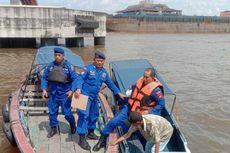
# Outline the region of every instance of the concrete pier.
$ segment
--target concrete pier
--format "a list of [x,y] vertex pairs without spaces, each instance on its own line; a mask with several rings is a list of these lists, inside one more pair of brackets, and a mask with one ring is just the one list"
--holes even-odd
[[15,5],[0,5],[0,47],[6,48],[11,47],[38,47],[46,45],[65,45],[68,47],[84,47],[84,37],[95,37],[95,45],[105,45],[104,41],[106,36],[106,13],[77,10],[69,9],[61,7],[35,6]]

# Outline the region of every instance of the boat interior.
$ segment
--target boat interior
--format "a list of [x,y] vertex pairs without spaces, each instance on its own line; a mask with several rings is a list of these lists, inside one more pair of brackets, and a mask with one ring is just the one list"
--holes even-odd
[[[42,92],[40,88],[40,81],[41,75],[31,73],[24,82],[24,84],[20,92],[20,102],[19,109],[20,119],[25,133],[33,147],[36,152],[45,153],[45,152],[74,153],[81,153],[88,152],[81,148],[78,144],[78,140],[79,138],[77,134],[71,134],[69,125],[62,114],[60,109],[59,112],[58,118],[59,122],[59,133],[55,135],[51,138],[46,138],[50,130],[49,122],[48,109],[47,105],[48,103],[48,99],[42,99]],[[110,74],[112,79],[119,88],[120,88],[121,92],[125,93],[129,86],[137,80],[143,73],[144,69],[152,66],[148,61],[144,60],[136,61],[131,61],[125,62],[127,66],[123,66],[124,62],[115,62],[110,64]],[[176,95],[172,92],[164,82],[157,72],[157,77],[161,82],[166,90],[165,95],[172,95],[173,99],[171,111],[170,112],[167,104],[162,111],[162,116],[168,120],[172,124],[174,131],[172,136],[166,148],[161,152],[187,152],[187,143],[183,135],[180,130],[178,125],[173,115],[173,110],[176,99]],[[95,133],[100,137],[100,131],[108,120],[113,117],[113,114],[116,113],[114,107],[116,103],[114,96],[109,92],[99,93],[100,110],[100,114],[98,119],[97,126]],[[99,152],[116,152],[129,153],[134,151],[137,152],[144,152],[143,147],[140,140],[134,135],[129,140],[119,143],[119,149],[117,145],[112,147],[112,146],[107,145],[107,147],[100,150]],[[117,137],[117,135],[123,135],[123,131],[120,126],[108,138],[107,142],[114,141]],[[94,140],[88,140],[92,149],[94,145],[98,142]],[[72,110],[77,122],[77,115],[76,110]]]
[[[21,103],[20,108],[20,115],[21,123],[23,123],[23,127],[26,134],[29,138],[30,142],[33,146],[36,152],[46,153],[44,152],[67,153],[65,152],[74,153],[79,153],[89,152],[84,150],[78,145],[78,141],[79,137],[77,133],[72,135],[70,132],[70,126],[61,113],[61,109],[59,109],[59,113],[58,117],[59,123],[59,130],[58,134],[54,135],[53,137],[49,138],[47,136],[50,130],[49,122],[48,109],[47,105],[48,103],[48,99],[42,99],[42,92],[38,84],[31,84],[26,86],[24,91],[21,93],[23,94]],[[103,118],[105,112],[104,108],[101,108],[100,115],[95,132],[98,135],[100,135],[100,129],[103,127],[105,119]],[[92,148],[96,144],[97,140],[87,140]],[[78,117],[76,111],[72,109],[76,122]],[[98,152],[105,152],[105,149],[102,149]]]

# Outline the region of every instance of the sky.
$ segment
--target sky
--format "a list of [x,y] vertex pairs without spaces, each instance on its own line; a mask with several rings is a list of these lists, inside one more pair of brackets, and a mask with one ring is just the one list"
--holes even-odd
[[[109,14],[115,14],[116,12],[117,11],[125,9],[127,6],[132,5],[138,4],[140,0],[37,0],[39,4],[39,5],[60,6],[69,8],[74,9],[86,10],[95,11],[105,12]],[[230,10],[230,0],[154,0],[154,3],[159,3],[168,5],[168,7],[175,9],[182,10],[182,14],[185,15],[190,15],[219,16],[219,15],[221,11]],[[0,4],[9,4],[11,0],[0,0]]]

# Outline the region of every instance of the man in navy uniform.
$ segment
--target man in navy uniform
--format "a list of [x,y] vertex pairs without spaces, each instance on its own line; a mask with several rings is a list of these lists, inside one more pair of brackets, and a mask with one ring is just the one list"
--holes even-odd
[[79,143],[78,143],[83,149],[87,150],[91,150],[90,146],[86,140],[86,134],[89,139],[97,139],[99,138],[95,135],[94,130],[96,127],[96,122],[98,118],[99,114],[98,98],[98,94],[100,90],[102,83],[104,83],[111,89],[113,93],[123,99],[125,96],[119,90],[110,78],[108,73],[104,67],[103,67],[105,60],[105,56],[102,52],[98,51],[95,54],[95,56],[93,64],[90,64],[84,67],[80,78],[77,84],[77,89],[75,93],[77,97],[81,94],[83,94],[89,96],[88,103],[86,109],[87,110],[78,110],[78,117],[79,115],[77,126],[77,131],[80,137]]
[[72,134],[76,133],[76,126],[74,117],[71,111],[71,97],[73,93],[72,83],[77,80],[77,75],[74,70],[74,68],[68,61],[64,59],[64,52],[63,48],[59,47],[55,47],[57,48],[54,48],[54,56],[55,60],[53,62],[49,63],[43,74],[41,81],[41,89],[43,90],[42,97],[47,99],[48,95],[48,81],[49,83],[49,101],[48,105],[49,111],[49,117],[51,130],[47,137],[51,137],[57,133],[58,124],[57,115],[58,117],[59,106],[61,106],[62,112],[65,116],[65,119],[69,122]]

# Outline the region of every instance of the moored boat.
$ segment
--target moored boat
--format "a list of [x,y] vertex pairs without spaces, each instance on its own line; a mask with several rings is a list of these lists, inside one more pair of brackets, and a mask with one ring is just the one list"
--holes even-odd
[[[163,153],[169,152],[178,153],[190,153],[190,151],[188,147],[187,142],[173,114],[174,109],[176,101],[176,94],[172,92],[172,91],[167,85],[159,74],[153,66],[148,60],[144,59],[134,59],[130,60],[126,60],[114,61],[110,63],[110,71],[111,77],[115,83],[124,94],[128,88],[132,85],[136,83],[136,82],[143,74],[145,69],[148,68],[152,68],[156,71],[156,76],[160,81],[164,87],[165,93],[166,104],[162,111],[161,116],[167,119],[172,125],[174,129],[173,134],[169,142],[166,147],[162,152]],[[126,153],[137,152],[141,152],[143,151],[143,147],[140,141],[139,140],[138,142],[136,138],[132,138],[119,144],[119,146],[121,151]],[[117,129],[119,135],[123,134],[122,130],[119,126]],[[114,96],[114,101],[112,105],[115,105],[117,102],[115,97]],[[170,109],[168,104],[169,104],[170,102],[171,109]]]
[[[73,153],[80,152],[87,152],[81,148],[78,144],[78,139],[79,139],[77,134],[71,134],[69,126],[63,115],[59,112],[58,118],[59,122],[59,133],[55,135],[51,138],[48,138],[47,135],[50,129],[49,124],[48,107],[48,99],[42,99],[42,92],[40,88],[40,81],[42,73],[47,64],[53,61],[53,50],[55,46],[47,46],[38,49],[28,75],[25,76],[19,84],[15,92],[13,92],[9,98],[9,102],[2,108],[3,112],[4,120],[4,131],[7,137],[14,146],[17,146],[22,153],[33,153],[37,152],[41,153],[46,152],[64,153],[69,152]],[[96,132],[99,136],[100,130],[108,119],[112,118],[113,114],[107,101],[103,94],[99,94],[100,110],[100,114],[98,119]],[[77,72],[84,66],[84,62],[82,61],[81,57],[75,54],[70,50],[62,46],[65,52],[65,57],[74,67]],[[99,151],[101,152],[118,152],[118,146],[109,146]],[[117,133],[113,133],[109,136],[109,140],[113,141],[116,137]],[[89,144],[93,147],[96,143],[96,140],[89,140]],[[74,114],[76,121],[77,119],[77,115],[76,110],[72,110]]]

